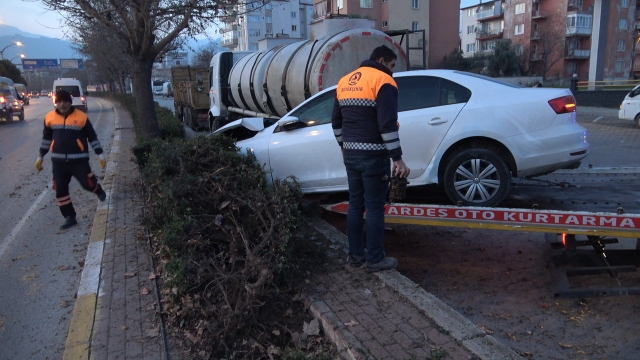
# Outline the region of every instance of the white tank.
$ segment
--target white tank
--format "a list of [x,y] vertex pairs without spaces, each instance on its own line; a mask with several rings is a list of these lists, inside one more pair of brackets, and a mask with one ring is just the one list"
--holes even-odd
[[359,67],[362,61],[368,59],[373,49],[381,45],[385,45],[394,50],[398,58],[394,72],[406,71],[406,55],[400,46],[384,33],[373,29],[359,28],[345,31],[315,40],[302,41],[280,46],[264,52],[258,52],[242,58],[232,68],[229,77],[232,100],[238,107],[263,113],[282,116],[309,97],[326,88],[337,84],[340,78]]

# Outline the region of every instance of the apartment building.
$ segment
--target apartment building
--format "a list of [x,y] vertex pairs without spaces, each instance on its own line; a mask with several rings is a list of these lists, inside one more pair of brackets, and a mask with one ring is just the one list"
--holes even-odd
[[596,80],[627,79],[634,76],[634,69],[640,73],[640,64],[636,58],[636,47],[638,37],[636,21],[640,21],[640,17],[636,13],[638,0],[507,0],[485,1],[480,0],[479,4],[461,9],[461,48],[465,56],[486,55],[492,52],[497,42],[503,39],[510,39],[521,59],[521,67],[528,75],[544,75],[546,79],[555,79],[564,80],[576,77],[582,80]]
[[[342,16],[357,17],[370,19],[375,21],[375,28],[380,31],[401,33],[401,30],[424,31],[424,37],[419,33],[409,35],[409,48],[414,50],[408,51],[412,68],[425,66],[429,68],[439,68],[444,57],[460,46],[458,33],[460,0],[314,0],[314,18]],[[394,36],[394,40],[400,43],[405,48],[406,37],[401,36]],[[426,48],[426,54],[419,49]]]
[[258,51],[258,43],[261,39],[284,38],[303,40],[309,39],[310,33],[310,25],[313,13],[313,0],[273,0],[266,2],[259,0],[240,0],[237,5],[230,6],[226,10],[227,15],[222,17],[225,25],[219,30],[222,35],[221,45],[233,51]]

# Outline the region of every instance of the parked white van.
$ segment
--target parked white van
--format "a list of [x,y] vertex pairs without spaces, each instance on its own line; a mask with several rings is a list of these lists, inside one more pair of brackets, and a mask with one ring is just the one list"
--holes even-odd
[[59,78],[54,80],[53,87],[53,96],[52,96],[54,107],[56,102],[55,95],[56,92],[62,90],[66,91],[71,94],[72,98],[72,105],[76,108],[86,112],[88,111],[87,103],[86,98],[87,95],[80,81],[74,78]]
[[619,115],[618,114],[619,119],[635,121],[636,125],[640,128],[640,85],[637,85],[626,95],[620,106]]
[[165,82],[163,85],[162,96],[165,97],[173,97],[173,90],[171,82]]

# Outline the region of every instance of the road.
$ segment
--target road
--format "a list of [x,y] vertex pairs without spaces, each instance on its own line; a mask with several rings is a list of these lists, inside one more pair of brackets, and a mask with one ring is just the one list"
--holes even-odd
[[[79,225],[65,231],[58,230],[63,221],[55,200],[55,193],[51,188],[51,164],[49,155],[45,156],[44,170],[38,174],[34,166],[41,140],[44,115],[53,108],[51,99],[46,97],[31,99],[30,105],[25,106],[25,122],[0,123],[0,182],[3,186],[0,191],[0,307],[0,359],[58,359],[62,357],[87,248],[91,226],[98,201],[95,195],[85,192],[74,179],[71,183],[71,196],[78,215]],[[88,98],[89,115],[104,149],[109,150],[114,130],[114,117],[110,105],[103,100]],[[99,179],[103,176],[96,155],[92,154],[90,162]]]

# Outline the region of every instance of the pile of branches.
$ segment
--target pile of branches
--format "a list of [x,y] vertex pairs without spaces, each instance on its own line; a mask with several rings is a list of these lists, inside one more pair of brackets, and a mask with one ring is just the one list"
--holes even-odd
[[252,154],[240,155],[233,140],[220,136],[211,136],[189,140],[161,141],[148,143],[144,155],[144,165],[141,170],[146,194],[146,204],[143,222],[153,235],[155,255],[162,259],[162,265],[164,314],[182,336],[176,336],[194,343],[206,338],[195,353],[205,357],[221,358],[232,339],[246,339],[259,325],[261,307],[287,285],[287,276],[298,272],[298,254],[305,249],[304,239],[297,232],[302,218],[298,209],[301,193],[295,179],[276,180],[272,184],[267,181],[267,174]]

